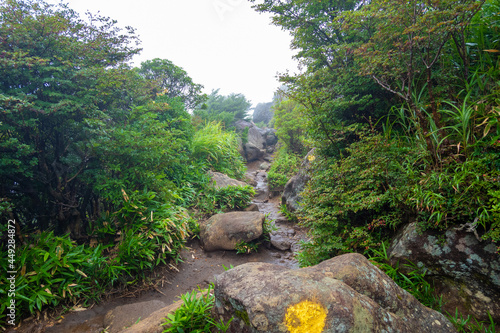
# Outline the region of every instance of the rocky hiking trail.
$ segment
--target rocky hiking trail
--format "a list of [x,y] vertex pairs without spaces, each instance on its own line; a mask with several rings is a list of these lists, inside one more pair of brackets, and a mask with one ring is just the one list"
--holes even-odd
[[168,312],[173,310],[180,305],[179,296],[185,293],[202,288],[206,288],[208,284],[215,281],[215,277],[225,271],[224,267],[235,267],[248,262],[258,262],[276,264],[291,269],[298,269],[298,263],[294,258],[294,253],[299,250],[298,241],[306,238],[305,231],[281,215],[279,210],[280,196],[269,197],[266,169],[273,158],[268,155],[261,159],[247,164],[247,175],[257,192],[252,203],[256,205],[261,213],[265,214],[269,220],[273,220],[278,230],[273,232],[271,240],[277,247],[268,242],[260,245],[258,252],[249,254],[238,254],[234,251],[223,251],[205,252],[202,248],[198,239],[189,240],[186,247],[182,252],[183,261],[175,266],[160,268],[156,275],[161,277],[157,284],[148,291],[139,291],[135,292],[127,291],[108,296],[107,300],[86,309],[80,306],[75,306],[73,311],[65,314],[57,320],[46,320],[41,323],[37,323],[33,320],[28,320],[16,329],[11,329],[10,332],[82,333],[149,332],[162,331],[157,327],[163,320]]

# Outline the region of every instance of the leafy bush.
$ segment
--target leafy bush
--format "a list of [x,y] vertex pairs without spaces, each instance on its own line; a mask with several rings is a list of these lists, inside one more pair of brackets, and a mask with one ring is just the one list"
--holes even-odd
[[411,184],[407,176],[401,169],[402,165],[412,164],[418,154],[416,150],[401,145],[396,141],[390,141],[381,136],[360,132],[361,140],[346,149],[347,156],[337,159],[329,159],[319,156],[312,162],[314,173],[303,193],[303,205],[298,214],[302,225],[309,228],[310,241],[303,244],[299,260],[302,266],[315,264],[338,254],[355,251],[363,252],[373,247],[377,247],[381,240],[391,234],[395,227],[406,221],[411,211],[405,203]]
[[207,289],[203,290],[199,289],[185,294],[180,297],[184,304],[172,314],[168,314],[168,317],[163,325],[167,327],[162,332],[189,332],[196,333],[219,332],[226,332],[228,329],[232,319],[225,323],[221,321],[217,321],[211,317],[211,312],[215,302],[215,297],[213,294],[213,286],[211,283]]
[[301,159],[296,155],[287,151],[285,147],[281,147],[278,151],[275,157],[270,169],[268,173],[268,183],[270,191],[282,190],[290,178],[297,173],[301,162]]
[[[16,289],[18,320],[23,315],[40,311],[47,306],[54,307],[60,304],[70,304],[80,302],[85,306],[88,302],[98,300],[106,290],[120,283],[125,283],[145,277],[146,272],[161,264],[165,264],[170,260],[179,261],[180,250],[183,246],[188,233],[188,223],[191,221],[182,209],[155,201],[155,194],[150,192],[139,194],[134,192],[130,197],[123,191],[124,203],[120,210],[93,224],[90,231],[93,241],[90,246],[77,244],[68,236],[55,236],[53,232],[41,232],[26,236],[25,244],[17,247],[16,264],[18,271],[16,279]],[[5,269],[1,275],[0,294],[6,294]],[[0,258],[3,267],[7,267],[7,256]],[[2,299],[0,310],[5,310],[7,299]]]
[[209,169],[223,173],[231,177],[239,179],[244,175],[245,167],[243,160],[237,149],[238,145],[237,136],[234,132],[224,131],[220,123],[211,122],[206,124],[203,128],[197,131],[194,135],[191,148],[193,157],[201,164],[203,164]]
[[188,227],[190,219],[184,209],[157,201],[155,193],[149,192],[140,193],[134,192],[130,197],[123,191],[124,200],[123,207],[113,215],[107,224],[122,227],[116,230],[116,236],[121,236],[115,248],[117,256],[115,261],[119,264],[127,263],[127,267],[134,272],[142,272],[146,268],[153,268],[161,263],[165,264],[167,259],[179,260],[179,253],[184,244],[189,231]]
[[272,109],[274,113],[274,126],[277,130],[276,135],[278,136],[279,140],[286,148],[290,152],[301,155],[305,154],[307,151],[305,140],[306,132],[304,126],[304,117],[303,113],[304,109],[300,104],[292,100],[283,100],[273,106]]

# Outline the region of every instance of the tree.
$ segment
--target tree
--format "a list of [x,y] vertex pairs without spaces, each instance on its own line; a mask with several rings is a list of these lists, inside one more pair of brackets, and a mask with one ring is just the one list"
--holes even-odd
[[273,13],[273,23],[291,32],[293,39],[291,47],[299,51],[296,56],[306,68],[303,74],[296,75],[282,74],[279,79],[288,85],[288,89],[284,94],[304,106],[303,114],[308,120],[308,130],[312,138],[316,139],[316,145],[338,152],[339,138],[345,135],[344,125],[360,122],[369,122],[370,117],[379,118],[388,106],[391,95],[378,86],[369,78],[359,74],[353,52],[360,43],[368,41],[372,31],[347,30],[343,28],[342,15],[347,12],[356,11],[364,6],[364,1],[293,1],[267,0],[254,6],[258,11]]
[[235,120],[242,119],[246,119],[251,105],[250,101],[247,100],[243,94],[232,93],[227,96],[219,95],[219,89],[212,91],[205,105],[200,109],[194,110],[195,115],[208,122],[213,121],[225,123],[226,128],[230,128]]
[[124,108],[143,101],[145,90],[141,89],[141,82],[124,63],[140,51],[137,38],[132,27],[123,31],[115,26],[115,22],[108,18],[89,15],[86,20],[65,5],[54,6],[40,1],[7,0],[0,7],[0,119],[1,125],[0,148],[2,152],[0,172],[0,196],[11,200],[15,205],[19,220],[45,229],[52,226],[62,233],[71,224],[80,224],[82,219],[93,214],[88,212],[91,200],[95,193],[89,184],[94,168],[99,168],[99,163],[89,144],[89,133],[92,129],[91,119],[126,118]]
[[302,156],[307,152],[304,143],[306,132],[303,120],[304,107],[295,101],[287,99],[280,102],[273,107],[275,119],[275,127],[278,129],[276,133],[279,138],[280,142],[282,142],[289,152]]
[[262,122],[267,125],[269,123],[273,116],[273,111],[272,113],[271,107],[273,106],[273,102],[268,102],[270,103],[259,103],[255,108],[253,114],[253,119],[254,123],[258,123]]
[[[427,148],[436,161],[438,157],[437,146],[443,136],[439,131],[444,127],[438,108],[438,88],[443,87],[454,93],[449,87],[457,84],[454,78],[462,76],[463,82],[469,79],[469,62],[466,55],[468,47],[465,41],[465,34],[468,23],[481,7],[485,0],[444,0],[430,1],[414,0],[410,1],[396,0],[376,0],[363,7],[357,14],[349,13],[344,16],[344,29],[355,29],[360,33],[367,30],[374,31],[369,40],[359,45],[355,51],[361,75],[371,76],[382,88],[393,93],[409,105],[411,112],[415,114],[426,141]],[[455,42],[455,47],[463,62],[462,74],[455,73],[456,66],[444,60],[445,45],[452,40]],[[453,99],[453,94],[447,96]],[[434,135],[435,141],[430,140]]]
[[176,97],[180,97],[189,111],[201,105],[206,100],[206,96],[202,92],[203,86],[199,84],[195,84],[193,81],[182,68],[175,65],[170,60],[156,58],[156,59],[146,61],[141,63],[141,67],[138,69],[138,73],[147,80],[153,81],[156,86],[153,90],[155,94],[162,92],[171,98]]

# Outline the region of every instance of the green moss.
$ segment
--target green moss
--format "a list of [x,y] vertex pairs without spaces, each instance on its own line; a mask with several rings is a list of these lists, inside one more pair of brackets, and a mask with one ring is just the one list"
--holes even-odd
[[242,320],[243,320],[246,325],[250,326],[250,322],[248,314],[245,310],[239,311],[240,310],[235,310],[235,315]]

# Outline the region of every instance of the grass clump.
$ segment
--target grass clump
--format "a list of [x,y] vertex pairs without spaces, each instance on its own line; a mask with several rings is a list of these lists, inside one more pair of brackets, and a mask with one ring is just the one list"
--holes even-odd
[[235,132],[225,131],[222,127],[221,123],[213,122],[209,122],[202,128],[195,133],[191,143],[192,157],[205,164],[206,168],[223,173],[233,178],[240,179],[243,177],[245,170],[245,165],[242,157],[237,149],[238,145],[238,137]]
[[215,302],[215,297],[213,293],[213,286],[211,283],[207,289],[203,290],[199,289],[185,294],[180,297],[183,302],[182,306],[172,314],[169,313],[163,326],[165,326],[164,333],[171,332],[199,333],[216,332],[226,332],[232,320],[231,318],[226,324],[221,320],[217,321],[210,315]]
[[290,178],[297,173],[301,162],[301,159],[295,154],[288,152],[285,147],[281,147],[278,151],[268,173],[268,179],[269,189],[272,191],[280,191],[284,189],[284,187]]

